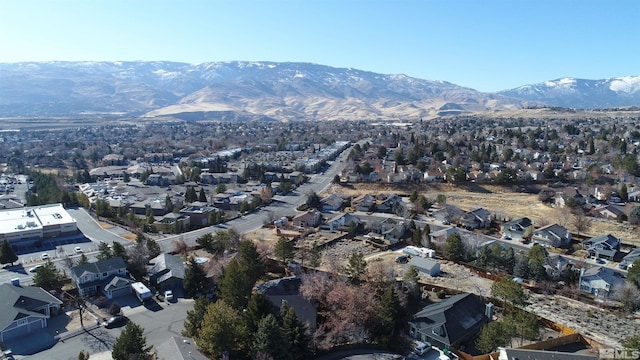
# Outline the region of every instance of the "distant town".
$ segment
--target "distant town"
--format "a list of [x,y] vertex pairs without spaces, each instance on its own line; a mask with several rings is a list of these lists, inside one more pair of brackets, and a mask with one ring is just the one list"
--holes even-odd
[[340,359],[344,354],[377,353],[380,358],[493,360],[514,358],[565,359],[627,358],[640,348],[640,241],[638,235],[640,220],[640,127],[636,114],[623,111],[581,111],[559,108],[538,108],[515,116],[499,112],[448,116],[430,120],[414,119],[402,122],[188,121],[161,118],[85,126],[22,128],[0,133],[0,238],[1,288],[8,310],[0,319],[0,339],[5,358],[120,359],[123,353],[157,359]]

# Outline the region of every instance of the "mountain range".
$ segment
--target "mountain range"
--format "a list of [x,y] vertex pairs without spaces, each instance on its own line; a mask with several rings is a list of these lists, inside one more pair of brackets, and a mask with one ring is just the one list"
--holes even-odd
[[596,108],[640,105],[640,77],[625,77],[602,80],[585,80],[566,78],[495,93],[485,93],[443,81],[431,81],[400,75],[387,75],[348,68],[337,68],[309,63],[245,62],[216,62],[197,64],[139,61],[135,62],[46,62],[0,63],[0,117],[159,117],[174,117],[189,120],[217,119],[226,120],[405,120],[491,110],[507,110],[547,105],[576,108]]

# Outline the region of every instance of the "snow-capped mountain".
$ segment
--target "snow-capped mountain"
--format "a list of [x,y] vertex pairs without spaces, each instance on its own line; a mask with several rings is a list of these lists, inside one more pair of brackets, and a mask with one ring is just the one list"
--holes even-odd
[[186,119],[245,119],[270,118],[279,120],[388,119],[413,119],[438,115],[471,112],[492,109],[513,109],[528,106],[530,102],[509,98],[503,95],[483,93],[446,82],[424,80],[401,75],[386,75],[348,68],[340,68],[304,63],[246,62],[219,62],[194,65],[174,62],[30,62],[30,63],[0,63],[0,117],[90,116],[95,115],[158,116],[174,116]]
[[554,106],[590,109],[640,105],[640,76],[628,76],[601,80],[590,80],[570,78],[564,78],[531,85],[525,85],[511,90],[503,91],[498,93],[507,96],[542,102]]

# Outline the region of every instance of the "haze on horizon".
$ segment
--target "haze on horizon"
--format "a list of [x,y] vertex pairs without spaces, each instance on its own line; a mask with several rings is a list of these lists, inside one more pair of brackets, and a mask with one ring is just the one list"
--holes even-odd
[[599,79],[640,74],[637,61],[639,49],[634,45],[640,40],[640,27],[636,26],[640,2],[629,0],[610,2],[591,0],[576,1],[538,0],[509,1],[505,0],[487,1],[462,0],[450,1],[413,0],[399,2],[379,0],[323,1],[278,0],[270,1],[216,1],[198,0],[186,2],[139,0],[134,1],[32,0],[17,1],[0,0],[0,62],[49,61],[131,61],[136,60],[196,63],[215,61],[254,61],[307,62],[338,67],[348,67],[386,74],[401,74],[431,80],[441,80],[487,92],[503,90],[564,77]]

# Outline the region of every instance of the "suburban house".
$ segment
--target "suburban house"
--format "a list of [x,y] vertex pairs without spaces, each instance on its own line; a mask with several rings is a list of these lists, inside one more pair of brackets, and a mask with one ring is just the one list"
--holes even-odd
[[418,272],[434,277],[438,276],[440,273],[440,264],[433,260],[416,256],[413,256],[409,262],[410,266],[414,266]]
[[391,218],[386,218],[382,221],[372,223],[371,227],[372,227],[371,231],[372,233],[381,235],[382,237],[390,242],[390,244],[394,244],[404,237],[407,227],[407,225],[404,221]]
[[352,214],[348,213],[342,213],[335,216],[327,221],[326,225],[330,231],[336,231],[342,228],[347,228],[353,224],[356,226],[360,224],[361,220],[356,216]]
[[476,295],[468,293],[464,293],[452,296],[439,302],[427,305],[409,321],[409,332],[410,336],[420,341],[428,342],[442,349],[458,348],[464,343],[473,339],[488,320],[486,307]]
[[182,259],[174,255],[163,253],[150,260],[147,266],[147,274],[150,284],[158,290],[164,291],[170,289],[182,289],[185,276],[185,267]]
[[42,329],[47,327],[47,321],[52,315],[56,315],[61,309],[62,302],[51,294],[41,288],[33,286],[20,286],[19,283],[4,283],[0,285],[0,302],[3,306],[3,310],[0,314],[0,343],[9,339],[25,335]]
[[189,217],[189,221],[190,225],[198,227],[207,226],[209,223],[209,215],[218,211],[215,207],[199,204],[194,203],[190,206],[180,210],[180,213],[185,215]]
[[460,230],[458,228],[454,227],[448,227],[446,228],[429,233],[430,241],[432,241],[430,242],[443,244],[446,240],[451,234],[456,233],[460,234]]
[[582,242],[582,248],[588,251],[588,257],[607,259],[608,260],[613,260],[615,256],[618,252],[620,248],[621,241],[622,240],[610,234],[607,234],[591,238]]
[[461,217],[465,214],[464,211],[455,206],[451,205],[447,205],[433,212],[433,216],[436,220],[440,221],[444,224],[453,223],[457,222]]
[[310,330],[316,329],[316,322],[317,312],[315,306],[301,295],[299,291],[302,279],[301,277],[293,276],[291,277],[285,277],[278,279],[267,281],[261,284],[257,285],[257,290],[267,296],[270,302],[279,310],[284,302],[293,308],[299,320],[307,325]]
[[638,259],[640,259],[640,248],[637,248],[632,250],[626,255],[625,255],[619,265],[621,269],[626,269],[630,266]]
[[500,230],[504,237],[509,237],[515,239],[522,239],[527,229],[534,225],[533,224],[532,220],[526,217],[513,220],[504,223],[500,225]]
[[581,269],[579,284],[580,290],[591,293],[597,296],[604,297],[609,297],[613,294],[615,297],[614,287],[624,285],[625,281],[619,273],[615,272],[611,269],[604,267],[594,266],[587,269]]
[[532,238],[533,243],[541,243],[539,244],[555,247],[566,247],[570,244],[571,238],[571,233],[565,228],[557,224],[551,224],[540,228],[534,231]]
[[464,227],[468,229],[478,229],[480,228],[485,229],[489,227],[493,219],[491,213],[487,210],[483,208],[479,208],[466,213],[459,219],[459,224]]
[[315,227],[321,224],[322,215],[317,209],[312,209],[297,215],[292,219],[293,226],[304,227]]
[[190,217],[184,214],[180,213],[174,213],[172,212],[167,214],[160,219],[154,222],[153,225],[156,230],[159,231],[169,232],[175,229],[189,229],[190,225]]
[[80,296],[90,296],[102,293],[109,299],[119,296],[131,293],[131,286],[132,280],[128,278],[126,270],[126,265],[124,261],[121,257],[117,257],[75,266],[70,269],[72,279],[76,284],[78,288],[78,292]]
[[547,274],[553,279],[559,279],[562,274],[567,268],[572,269],[573,265],[570,259],[564,256],[560,255],[550,255],[545,257],[543,265],[545,269]]
[[344,203],[344,199],[339,196],[335,194],[332,194],[322,199],[321,200],[322,207],[322,211],[334,211],[338,210],[342,207]]
[[373,210],[375,205],[375,198],[371,195],[365,194],[355,198],[351,202],[351,207],[357,211],[364,212],[369,212]]
[[402,199],[396,194],[390,194],[383,199],[380,203],[376,205],[376,210],[377,212],[394,214],[402,216],[405,212],[407,208]]
[[606,218],[609,219],[617,219],[621,216],[625,214],[623,210],[622,210],[618,207],[614,205],[609,205],[595,210],[597,218],[598,217]]

